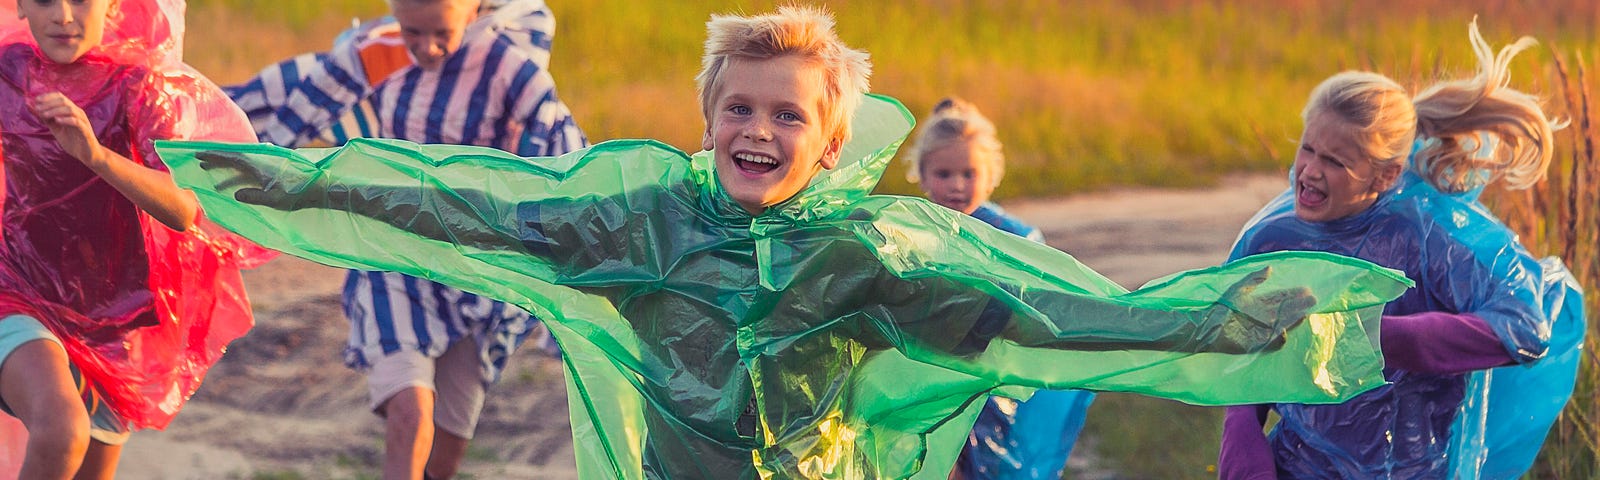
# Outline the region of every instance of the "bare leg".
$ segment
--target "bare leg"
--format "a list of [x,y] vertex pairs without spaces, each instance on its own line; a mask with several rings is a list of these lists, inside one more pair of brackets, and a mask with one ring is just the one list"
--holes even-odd
[[421,387],[412,387],[401,391],[388,399],[383,406],[386,425],[385,459],[383,466],[383,479],[388,480],[421,480],[424,466],[427,462],[434,435],[433,421],[434,395],[432,391]]
[[122,445],[111,445],[95,441],[91,441],[81,468],[73,479],[78,480],[110,480],[114,478],[122,449]]
[[0,395],[29,432],[27,450],[19,478],[63,480],[71,478],[79,469],[89,444],[89,418],[76,389],[65,352],[57,343],[47,340],[35,340],[21,345],[6,358],[4,365],[0,365]]
[[443,480],[452,478],[456,474],[467,449],[469,440],[451,433],[445,430],[436,428],[434,438],[431,455],[427,463],[427,473],[430,479]]

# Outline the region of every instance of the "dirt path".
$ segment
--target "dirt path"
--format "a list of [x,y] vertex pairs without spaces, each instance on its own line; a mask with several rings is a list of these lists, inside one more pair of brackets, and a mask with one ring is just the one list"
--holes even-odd
[[[382,425],[366,410],[364,378],[340,364],[340,349],[348,330],[337,299],[344,272],[293,258],[281,258],[247,274],[246,279],[257,312],[258,327],[236,343],[167,432],[141,432],[126,448],[119,479],[312,478],[375,478],[382,451]],[[1116,281],[1131,287],[1168,273],[1220,263],[1239,228],[1255,210],[1284,188],[1281,176],[1229,177],[1220,188],[1192,191],[1134,189],[1056,199],[1007,203],[1007,211],[1043,229],[1049,242]],[[559,364],[527,350],[511,363],[515,366],[490,393],[481,425],[463,472],[480,479],[576,479],[563,383]],[[1076,467],[1092,472],[1093,460],[1074,459]]]

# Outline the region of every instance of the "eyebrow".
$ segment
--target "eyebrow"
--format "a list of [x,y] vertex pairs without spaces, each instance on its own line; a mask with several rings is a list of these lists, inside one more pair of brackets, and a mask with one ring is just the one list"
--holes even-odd
[[[790,101],[783,101],[778,104],[779,109],[785,109],[794,110],[798,112],[805,112],[804,108],[799,105],[799,103]],[[730,94],[723,100],[728,101],[746,103],[753,103],[747,94],[736,94]]]

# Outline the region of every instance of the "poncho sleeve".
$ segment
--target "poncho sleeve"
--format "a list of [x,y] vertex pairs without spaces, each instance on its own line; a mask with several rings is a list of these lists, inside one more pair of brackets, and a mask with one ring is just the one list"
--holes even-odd
[[[1338,401],[1382,383],[1379,358],[1369,329],[1376,329],[1376,311],[1410,285],[1400,274],[1346,257],[1300,252],[1255,257],[1220,267],[1176,274],[1130,293],[1057,250],[993,229],[981,222],[916,199],[885,199],[860,206],[839,228],[850,230],[891,274],[872,290],[879,334],[899,344],[908,357],[1009,384],[1031,387],[1131,391],[1202,404],[1243,403],[1269,389],[1271,397],[1298,396],[1317,403]],[[1296,295],[1311,295],[1316,304],[1288,305]],[[1084,366],[1067,371],[1048,365]],[[1304,359],[1305,348],[1320,353]]]

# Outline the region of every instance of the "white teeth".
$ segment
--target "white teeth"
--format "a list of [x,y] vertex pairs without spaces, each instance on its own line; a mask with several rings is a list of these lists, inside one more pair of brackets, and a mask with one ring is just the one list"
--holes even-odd
[[740,154],[735,155],[735,159],[752,163],[759,163],[763,164],[776,165],[777,161],[774,159],[769,157],[752,154]]

